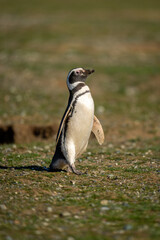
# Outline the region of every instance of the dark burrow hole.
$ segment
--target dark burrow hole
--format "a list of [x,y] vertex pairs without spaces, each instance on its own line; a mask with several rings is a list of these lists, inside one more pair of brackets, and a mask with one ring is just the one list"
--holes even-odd
[[35,138],[37,138],[40,140],[46,140],[52,137],[56,132],[56,127],[51,125],[49,126],[28,126],[24,125],[24,126],[20,124],[21,125],[1,125],[0,128],[0,144],[4,144],[21,143],[30,142],[34,141]]
[[14,136],[15,134],[12,126],[10,125],[8,126],[0,127],[0,144],[5,144],[5,143],[7,144],[14,143]]
[[54,131],[52,127],[50,126],[42,127],[42,126],[40,127],[33,127],[32,131],[34,136],[39,138],[46,139],[47,139],[53,136],[54,135]]

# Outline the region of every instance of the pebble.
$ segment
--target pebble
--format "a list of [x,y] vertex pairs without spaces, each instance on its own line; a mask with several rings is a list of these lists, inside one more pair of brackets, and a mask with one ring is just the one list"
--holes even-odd
[[44,148],[46,149],[44,150],[49,150],[50,148],[49,144],[48,146],[47,144]]
[[121,145],[121,147],[120,145],[121,149],[125,149],[125,145]]
[[14,223],[14,224],[19,225],[20,224],[19,220],[15,220]]
[[76,240],[72,237],[70,236],[66,239],[69,240]]
[[133,228],[132,225],[128,224],[124,226],[124,230],[131,230]]
[[43,226],[48,226],[48,222],[43,222]]
[[101,207],[102,208],[99,210],[103,211],[107,211],[111,209],[108,207]]
[[108,148],[113,148],[113,144],[108,144]]
[[101,205],[108,205],[108,200],[103,200],[99,203],[101,203]]
[[112,174],[107,175],[107,178],[113,180],[119,179],[118,178],[118,177]]
[[72,180],[69,182],[73,185],[75,185],[76,181]]
[[53,210],[52,207],[47,207],[47,211],[50,212],[54,211]]
[[121,204],[124,205],[122,206],[129,207],[129,204],[126,202],[125,202]]
[[6,240],[13,240],[10,236],[6,236]]
[[7,210],[7,207],[3,204],[1,204],[0,207],[1,210]]
[[34,232],[38,235],[42,234],[43,233],[39,230],[37,230]]
[[99,113],[103,113],[105,110],[104,106],[101,105],[97,107],[97,112]]
[[59,227],[57,229],[59,232],[63,232],[64,231],[63,228]]
[[31,150],[27,150],[27,153],[31,154],[33,152]]
[[62,217],[68,217],[72,215],[68,212],[66,211],[62,213],[60,213],[61,218]]
[[7,148],[3,151],[6,153],[12,152],[12,149],[11,148]]

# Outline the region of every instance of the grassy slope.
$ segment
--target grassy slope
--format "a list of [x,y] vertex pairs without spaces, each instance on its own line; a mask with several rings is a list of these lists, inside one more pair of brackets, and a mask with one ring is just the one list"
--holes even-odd
[[1,1],[0,16],[0,123],[21,122],[38,123],[46,123],[59,120],[64,110],[67,97],[67,92],[64,80],[69,69],[77,66],[94,67],[96,71],[92,79],[87,80],[93,94],[96,106],[96,113],[102,121],[106,136],[106,141],[103,147],[99,147],[96,142],[92,140],[88,150],[77,163],[78,168],[88,170],[88,175],[79,176],[63,173],[50,173],[43,170],[42,166],[48,166],[53,153],[54,147],[53,143],[36,143],[28,145],[4,145],[0,147],[0,162],[2,167],[21,167],[19,168],[0,168],[1,181],[0,190],[0,239],[36,239],[85,239],[109,239],[159,239],[160,234],[159,227],[160,222],[159,207],[159,156],[160,136],[159,125],[160,119],[159,114],[160,108],[159,96],[160,80],[159,55],[160,34],[159,30],[160,20],[160,1],[137,1],[133,3],[114,1],[81,1],[77,3],[73,1],[17,1]]

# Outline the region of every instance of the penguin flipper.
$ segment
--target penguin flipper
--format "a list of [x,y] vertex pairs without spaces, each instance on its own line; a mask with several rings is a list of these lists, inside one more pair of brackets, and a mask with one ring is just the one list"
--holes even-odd
[[93,124],[92,131],[94,134],[99,144],[102,145],[104,141],[104,132],[102,126],[100,122],[94,114]]
[[68,116],[68,114],[69,114],[72,107],[72,104],[70,104],[69,108],[68,106],[64,114],[59,127],[56,139],[56,142],[57,144],[60,137],[64,124]]

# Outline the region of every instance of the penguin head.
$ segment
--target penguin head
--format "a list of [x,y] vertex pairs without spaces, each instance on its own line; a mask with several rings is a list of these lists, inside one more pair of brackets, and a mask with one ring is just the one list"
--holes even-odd
[[69,89],[70,90],[71,90],[75,87],[80,83],[85,82],[85,81],[88,76],[89,75],[95,71],[93,70],[86,69],[80,68],[74,68],[76,69],[72,69],[69,73],[67,79],[67,85]]

